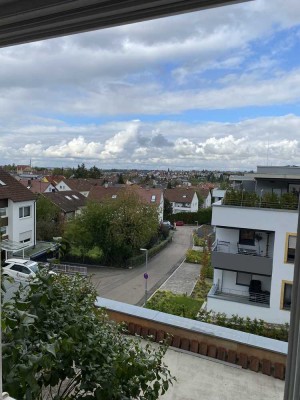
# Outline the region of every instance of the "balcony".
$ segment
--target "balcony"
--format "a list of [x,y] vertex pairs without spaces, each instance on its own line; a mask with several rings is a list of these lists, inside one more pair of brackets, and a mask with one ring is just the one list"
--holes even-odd
[[270,292],[256,293],[252,293],[250,294],[240,290],[225,288],[223,287],[220,289],[217,284],[214,284],[208,294],[208,297],[217,299],[222,300],[235,302],[245,304],[268,308],[270,305]]
[[261,256],[255,249],[251,249],[228,242],[218,242],[214,247],[211,255],[211,259],[212,265],[215,269],[219,269],[231,271],[248,273],[262,275],[271,276],[272,272],[273,258],[265,256]]

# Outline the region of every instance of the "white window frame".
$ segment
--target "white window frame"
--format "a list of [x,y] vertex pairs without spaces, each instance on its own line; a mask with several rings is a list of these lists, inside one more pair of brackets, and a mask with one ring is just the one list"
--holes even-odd
[[[27,206],[25,206],[19,207],[19,219],[22,219],[31,217],[31,206],[29,205]],[[29,214],[27,215],[25,215],[25,209],[29,209]]]

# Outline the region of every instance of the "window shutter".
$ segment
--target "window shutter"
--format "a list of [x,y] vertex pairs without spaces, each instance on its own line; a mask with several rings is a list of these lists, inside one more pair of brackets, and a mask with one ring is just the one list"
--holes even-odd
[[291,236],[290,234],[288,241],[288,248],[293,249],[297,248],[296,247],[296,245],[297,237],[295,236]]

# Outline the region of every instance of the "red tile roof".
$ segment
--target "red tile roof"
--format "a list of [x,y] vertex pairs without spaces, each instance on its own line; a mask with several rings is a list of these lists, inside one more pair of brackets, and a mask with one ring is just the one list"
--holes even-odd
[[90,191],[88,197],[89,200],[100,201],[111,198],[112,199],[117,198],[122,192],[127,191],[132,191],[133,193],[137,193],[140,198],[144,201],[151,204],[155,204],[159,205],[161,200],[162,190],[153,188],[146,189],[134,186],[126,187],[113,187],[93,186]]
[[182,203],[191,203],[193,199],[194,195],[196,191],[194,189],[186,188],[175,188],[173,189],[166,189],[163,196],[171,202]]

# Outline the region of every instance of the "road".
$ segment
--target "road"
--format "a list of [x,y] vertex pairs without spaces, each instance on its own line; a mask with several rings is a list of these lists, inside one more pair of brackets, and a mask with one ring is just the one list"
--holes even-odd
[[[131,269],[121,269],[102,267],[100,268],[92,267],[88,269],[89,275],[92,275],[92,281],[96,289],[99,296],[110,299],[119,301],[130,304],[141,305],[145,302],[145,280],[143,275],[146,271],[145,264]],[[148,297],[163,283],[180,264],[184,258],[186,251],[191,245],[191,235],[194,227],[190,226],[178,227],[174,234],[173,241],[163,250],[158,254],[148,261]]]

